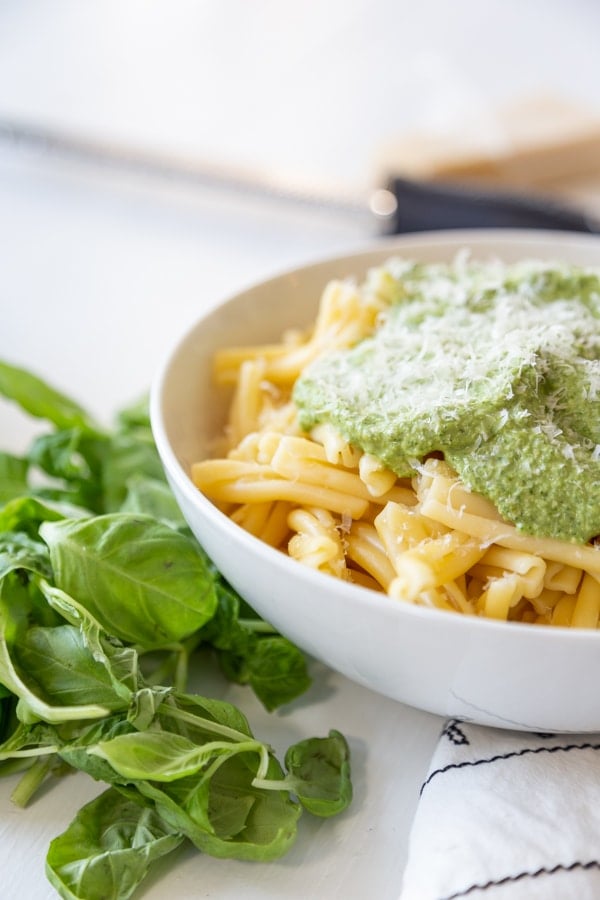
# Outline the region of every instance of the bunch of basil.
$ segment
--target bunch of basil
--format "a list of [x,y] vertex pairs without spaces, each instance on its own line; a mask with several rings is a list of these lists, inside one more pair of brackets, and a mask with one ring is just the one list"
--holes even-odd
[[22,457],[0,452],[0,775],[23,771],[12,799],[24,806],[46,778],[76,768],[109,785],[101,795],[82,809],[67,830],[49,845],[47,876],[62,898],[129,898],[154,862],[187,840],[211,855],[250,860],[273,860],[291,847],[302,808],[322,817],[343,811],[351,799],[348,747],[341,733],[305,740],[289,748],[282,767],[269,746],[255,738],[243,713],[228,703],[185,692],[189,657],[200,646],[211,646],[228,678],[250,685],[268,710],[290,701],[309,686],[305,661],[300,651],[259,618],[220,576],[186,527],[164,478],[152,437],[145,402],[120,414],[113,431],[102,430],[79,405],[29,372],[0,362],[0,393],[51,426]]

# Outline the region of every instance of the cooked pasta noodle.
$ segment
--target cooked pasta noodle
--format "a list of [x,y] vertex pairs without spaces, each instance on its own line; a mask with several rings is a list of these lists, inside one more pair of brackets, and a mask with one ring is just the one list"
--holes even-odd
[[199,489],[244,529],[304,565],[389,596],[392,601],[437,608],[461,614],[555,626],[598,628],[600,617],[600,550],[594,545],[530,536],[502,518],[492,503],[469,490],[442,458],[432,457],[415,463],[414,477],[401,479],[376,458],[350,445],[331,425],[318,424],[308,435],[301,430],[291,396],[293,385],[307,364],[323,352],[352,345],[372,332],[385,305],[385,288],[363,295],[350,283],[334,282],[326,288],[314,328],[310,334],[288,333],[280,344],[219,350],[215,359],[216,382],[234,387],[226,433],[227,447],[220,457],[193,463],[191,476]]

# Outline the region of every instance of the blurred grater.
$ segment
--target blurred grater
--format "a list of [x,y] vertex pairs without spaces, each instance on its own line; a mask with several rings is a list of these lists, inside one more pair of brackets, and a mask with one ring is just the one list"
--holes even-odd
[[[600,234],[600,218],[581,205],[564,202],[547,188],[549,180],[534,192],[527,189],[535,180],[536,171],[552,172],[552,159],[559,159],[563,176],[567,158],[576,172],[578,160],[600,160],[600,130],[589,129],[582,144],[581,136],[571,139],[563,133],[560,139],[542,141],[539,147],[511,148],[495,157],[463,159],[458,165],[455,159],[426,155],[427,138],[422,139],[419,150],[410,157],[398,151],[385,164],[379,186],[362,194],[311,191],[286,183],[280,183],[265,175],[160,154],[149,150],[115,144],[17,120],[0,119],[0,141],[48,156],[188,187],[228,192],[246,199],[298,205],[314,209],[324,214],[363,217],[369,230],[388,235],[439,229],[494,227],[550,229]],[[511,181],[516,162],[521,178]],[[560,117],[554,109],[554,120],[560,134]],[[403,173],[389,176],[399,162]],[[523,159],[528,167],[524,174]]]

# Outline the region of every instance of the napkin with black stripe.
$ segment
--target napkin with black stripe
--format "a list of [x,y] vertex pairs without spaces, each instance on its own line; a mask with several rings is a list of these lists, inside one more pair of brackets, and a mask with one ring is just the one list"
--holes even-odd
[[408,858],[400,900],[542,900],[597,900],[600,896],[600,735],[549,734],[512,732],[451,720],[445,725],[425,780],[411,832]]

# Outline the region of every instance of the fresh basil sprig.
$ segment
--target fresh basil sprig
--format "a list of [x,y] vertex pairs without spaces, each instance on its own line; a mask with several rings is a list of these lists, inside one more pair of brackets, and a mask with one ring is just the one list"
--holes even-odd
[[186,841],[215,856],[254,860],[273,860],[292,846],[302,809],[326,817],[344,810],[351,799],[348,745],[339,731],[290,746],[282,766],[269,746],[255,737],[241,711],[225,702],[185,692],[189,658],[200,647],[210,648],[228,678],[251,687],[268,710],[290,701],[310,685],[305,660],[299,650],[256,615],[222,577],[188,530],[165,480],[152,438],[145,402],[120,413],[114,430],[103,429],[75,402],[30,373],[0,362],[0,393],[51,425],[49,432],[36,438],[23,457],[0,452],[0,775],[23,771],[12,799],[24,806],[48,778],[76,768],[109,785],[104,793],[81,809],[67,830],[52,842],[47,856],[47,876],[61,897],[75,900],[131,897],[153,862]]

